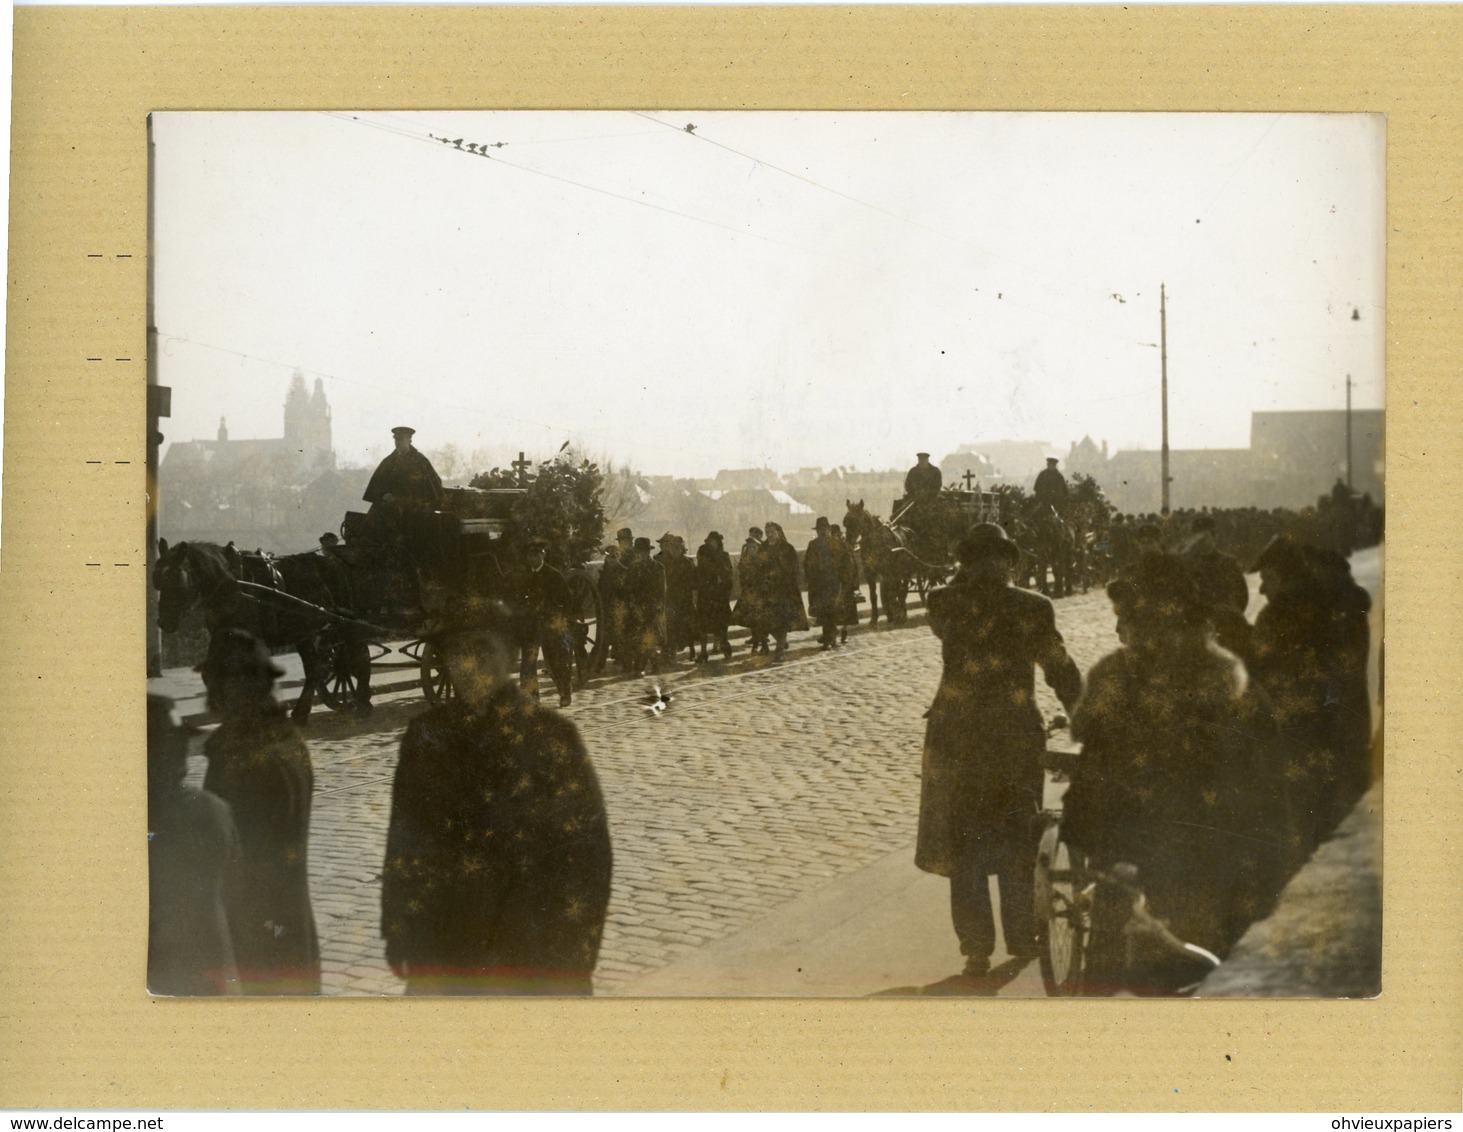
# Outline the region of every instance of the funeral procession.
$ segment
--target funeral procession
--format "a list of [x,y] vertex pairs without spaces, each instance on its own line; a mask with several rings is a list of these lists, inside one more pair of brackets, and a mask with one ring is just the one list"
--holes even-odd
[[148,348],[146,662],[149,915],[146,990],[156,996],[554,996],[636,998],[1351,998],[1380,994],[1385,470],[1378,136],[1364,115],[1314,115],[1272,135],[1269,116],[517,112],[154,114],[154,291]]

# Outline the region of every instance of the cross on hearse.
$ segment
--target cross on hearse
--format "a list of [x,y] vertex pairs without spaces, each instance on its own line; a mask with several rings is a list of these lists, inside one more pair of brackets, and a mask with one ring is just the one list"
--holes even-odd
[[527,473],[527,469],[532,467],[532,462],[527,460],[523,451],[519,452],[518,459],[512,462],[510,466],[515,469],[520,486],[526,486],[528,481]]
[[976,477],[972,469],[967,469],[961,478],[963,479],[967,491],[971,490]]

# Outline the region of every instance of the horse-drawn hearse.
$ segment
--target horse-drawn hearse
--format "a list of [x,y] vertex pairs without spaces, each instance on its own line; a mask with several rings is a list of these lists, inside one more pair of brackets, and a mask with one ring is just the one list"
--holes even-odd
[[907,594],[912,587],[923,599],[931,589],[944,583],[955,568],[955,550],[963,536],[979,522],[1002,522],[1002,501],[998,493],[948,488],[932,496],[899,498],[892,503],[889,521],[883,521],[869,513],[863,500],[847,501],[843,526],[849,540],[858,550],[871,597],[871,622],[877,622],[881,595],[890,624],[907,619]]
[[943,584],[954,571],[956,548],[961,538],[978,522],[1001,523],[1023,552],[1014,579],[1021,585],[1058,598],[1107,582],[1109,560],[1105,546],[1106,508],[1102,502],[1075,501],[1062,513],[1050,504],[1026,499],[1020,491],[973,491],[948,488],[931,497],[895,499],[887,522],[869,513],[863,501],[847,501],[843,527],[860,556],[871,599],[871,621],[877,621],[881,597],[890,623],[905,621],[908,590],[914,588],[923,599],[933,587]]
[[[332,711],[370,711],[372,667],[415,669],[425,698],[434,703],[451,695],[451,685],[423,634],[429,622],[468,598],[487,598],[516,603],[524,586],[529,535],[516,514],[527,488],[449,488],[436,510],[373,507],[370,513],[347,512],[340,529],[342,539],[317,551],[279,556],[198,542],[161,543],[152,582],[159,591],[159,628],[173,633],[186,612],[200,608],[208,631],[237,626],[249,630],[273,648],[289,646],[300,654],[305,682],[292,713],[298,723],[307,718],[316,692]],[[570,646],[583,671],[593,664],[598,647],[599,595],[591,573],[581,564],[565,570],[570,596]]]

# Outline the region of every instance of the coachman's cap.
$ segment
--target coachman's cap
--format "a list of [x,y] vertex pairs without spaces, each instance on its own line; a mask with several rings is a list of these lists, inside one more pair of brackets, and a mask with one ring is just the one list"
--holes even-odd
[[1055,457],[1047,457],[1046,460],[1047,463],[1053,465],[1057,464],[1059,462],[1059,458]]
[[983,522],[975,525],[956,547],[956,558],[965,565],[994,556],[1002,556],[1013,563],[1019,560],[1020,549],[999,524],[988,522]]
[[207,657],[195,670],[203,675],[206,683],[209,679],[238,675],[257,675],[275,678],[285,675],[284,670],[275,664],[263,642],[243,629],[231,628],[214,633],[210,640]]
[[407,426],[398,426],[391,429],[392,435],[397,436],[405,435],[409,437],[413,435],[416,430]]
[[929,452],[925,452],[917,452],[917,458],[929,458],[930,454]]

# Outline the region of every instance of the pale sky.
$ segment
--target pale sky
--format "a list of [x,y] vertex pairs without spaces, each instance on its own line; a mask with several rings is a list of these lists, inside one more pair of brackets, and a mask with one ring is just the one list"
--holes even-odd
[[1247,446],[1251,410],[1343,408],[1348,372],[1358,409],[1383,405],[1384,124],[1380,116],[972,113],[688,112],[167,113],[154,116],[159,381],[173,388],[168,440],[212,438],[223,415],[234,438],[278,436],[291,371],[324,379],[340,460],[366,463],[389,450],[392,425],[415,426],[417,447],[461,446],[547,458],[564,442],[653,474],[708,475],[728,467],[907,467],[917,449],[940,457],[960,444],[1007,438],[1049,441],[1057,452],[1086,433],[1117,448],[1160,445],[1159,282],[1167,286],[1171,445],[1179,448]]

